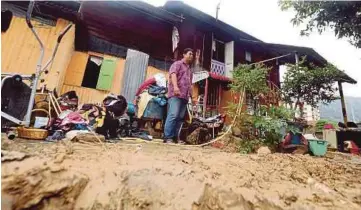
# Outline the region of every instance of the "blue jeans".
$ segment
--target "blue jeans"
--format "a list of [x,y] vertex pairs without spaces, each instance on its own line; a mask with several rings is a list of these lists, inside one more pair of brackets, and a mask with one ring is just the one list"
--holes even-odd
[[175,97],[171,97],[173,98],[168,99],[168,109],[167,116],[164,129],[164,139],[173,139],[178,136],[178,133],[183,120],[186,112],[187,106],[188,101],[187,100]]

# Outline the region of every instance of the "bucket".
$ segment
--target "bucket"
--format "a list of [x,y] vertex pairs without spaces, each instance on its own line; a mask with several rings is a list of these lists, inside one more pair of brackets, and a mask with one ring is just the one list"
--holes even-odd
[[328,142],[324,140],[310,140],[312,139],[308,140],[310,149],[313,154],[313,155],[318,156],[324,156],[326,154],[327,150],[327,148]]

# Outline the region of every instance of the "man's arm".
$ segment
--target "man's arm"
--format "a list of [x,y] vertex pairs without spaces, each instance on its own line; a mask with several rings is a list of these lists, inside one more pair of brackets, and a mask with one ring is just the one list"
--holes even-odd
[[174,94],[174,95],[179,96],[180,94],[180,88],[179,90],[177,75],[179,71],[180,67],[181,66],[177,63],[174,63],[171,67],[169,72],[170,76],[170,79],[173,86]]
[[177,76],[176,73],[172,73],[171,76],[171,81],[173,85],[174,93],[174,95],[179,96],[180,94],[180,90],[178,86],[177,80]]

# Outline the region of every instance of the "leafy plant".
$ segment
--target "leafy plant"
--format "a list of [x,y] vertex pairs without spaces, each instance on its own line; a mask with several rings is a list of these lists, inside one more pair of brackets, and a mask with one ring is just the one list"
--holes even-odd
[[309,35],[313,30],[317,30],[320,33],[324,32],[327,28],[334,30],[336,38],[348,38],[350,43],[358,48],[361,48],[361,2],[353,1],[298,1],[285,0],[278,2],[282,10],[294,9],[296,13],[294,17],[291,21],[294,25],[299,25],[306,22],[306,26],[305,29],[301,30],[301,35]]
[[[262,145],[268,146],[271,150],[275,150],[282,138],[284,131],[288,129],[288,125],[285,121],[292,119],[294,115],[294,111],[282,106],[272,106],[269,104],[263,104],[263,105],[255,107],[254,115],[247,114],[244,108],[234,125],[242,132],[240,138],[243,139],[239,141],[238,150],[242,153],[247,153],[254,152]],[[263,65],[239,65],[233,72],[233,82],[231,87],[233,91],[240,92],[244,90],[249,94],[251,94],[256,101],[258,96],[262,94],[267,94],[269,90],[267,83],[267,76],[270,69]],[[234,116],[237,108],[237,104],[231,104],[228,108],[228,113],[230,116]]]

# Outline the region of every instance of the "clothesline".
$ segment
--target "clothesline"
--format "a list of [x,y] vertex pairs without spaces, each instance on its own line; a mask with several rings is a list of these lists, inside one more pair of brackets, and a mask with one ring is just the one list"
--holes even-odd
[[263,63],[274,60],[285,57],[292,55],[292,53],[288,53],[288,54],[283,55],[272,58],[257,62],[251,64],[249,65],[253,65]]

